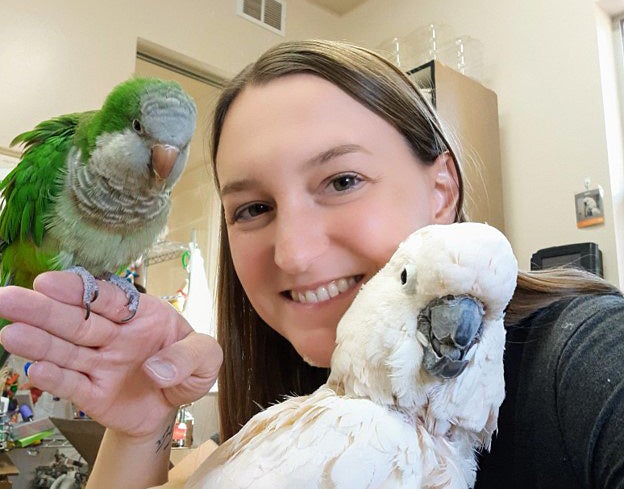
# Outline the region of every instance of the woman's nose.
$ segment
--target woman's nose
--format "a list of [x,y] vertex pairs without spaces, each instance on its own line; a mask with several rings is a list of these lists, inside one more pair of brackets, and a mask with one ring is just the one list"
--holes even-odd
[[329,240],[319,211],[307,213],[303,212],[291,213],[282,212],[277,218],[275,242],[274,259],[277,266],[287,273],[292,274],[302,273],[308,270],[311,264],[327,250],[329,244]]

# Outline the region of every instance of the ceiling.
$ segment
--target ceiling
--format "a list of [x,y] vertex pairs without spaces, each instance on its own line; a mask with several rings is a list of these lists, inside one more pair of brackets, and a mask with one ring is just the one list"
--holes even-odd
[[366,2],[366,0],[308,0],[308,1],[332,12],[336,14],[341,15],[345,14],[349,12],[358,6]]
[[[344,15],[367,1],[368,0],[308,0],[309,2],[314,4],[339,15]],[[596,3],[612,16],[624,13],[624,0],[595,0]]]
[[620,15],[624,13],[624,0],[596,0],[596,3],[611,16],[616,16]]

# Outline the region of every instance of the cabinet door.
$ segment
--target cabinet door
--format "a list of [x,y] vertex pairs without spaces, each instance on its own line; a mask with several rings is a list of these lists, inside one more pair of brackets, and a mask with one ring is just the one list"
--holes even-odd
[[419,86],[431,91],[431,98],[445,127],[455,141],[455,146],[463,165],[467,213],[471,221],[486,222],[504,232],[504,222],[497,99],[496,94],[476,81],[437,61],[432,61],[414,70],[411,76]]

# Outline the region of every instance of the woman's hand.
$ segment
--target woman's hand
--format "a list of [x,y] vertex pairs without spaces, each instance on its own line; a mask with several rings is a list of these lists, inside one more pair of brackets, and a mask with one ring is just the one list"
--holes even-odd
[[164,420],[170,417],[177,406],[194,401],[206,393],[214,383],[222,360],[222,351],[213,338],[195,332],[179,313],[163,300],[143,294],[135,317],[126,324],[119,322],[128,315],[126,294],[108,282],[98,281],[99,295],[91,306],[91,316],[86,320],[82,302],[82,281],[76,274],[65,272],[47,272],[36,278],[34,291],[17,287],[0,287],[0,316],[14,322],[1,330],[1,343],[9,352],[34,361],[27,373],[32,384],[61,398],[69,399],[92,418],[107,427],[127,435],[140,437],[161,429]]

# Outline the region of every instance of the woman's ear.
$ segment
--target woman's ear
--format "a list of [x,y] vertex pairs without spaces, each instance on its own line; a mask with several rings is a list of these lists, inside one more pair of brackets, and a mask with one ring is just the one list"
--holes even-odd
[[456,219],[459,196],[459,179],[456,165],[452,155],[446,150],[435,159],[432,169],[434,181],[433,196],[433,218],[435,223],[444,224],[453,223]]

